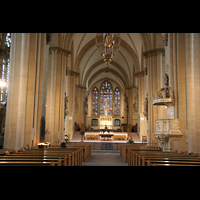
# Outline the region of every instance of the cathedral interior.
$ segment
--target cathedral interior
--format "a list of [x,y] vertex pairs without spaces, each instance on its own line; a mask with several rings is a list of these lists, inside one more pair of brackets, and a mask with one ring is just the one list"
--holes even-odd
[[199,58],[200,50],[200,33],[194,33],[0,33],[0,89],[1,93],[0,136],[4,138],[3,147],[16,149],[28,146],[33,147],[42,142],[58,143],[63,141],[66,134],[71,141],[77,125],[80,129],[101,131],[105,126],[112,131],[127,132],[137,132],[141,141],[145,135],[148,143],[157,144],[167,149],[182,151],[200,152],[200,82],[200,62]]

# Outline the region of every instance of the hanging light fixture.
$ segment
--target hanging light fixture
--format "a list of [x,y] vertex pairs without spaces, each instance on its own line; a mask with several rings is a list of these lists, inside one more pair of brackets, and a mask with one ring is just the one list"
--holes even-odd
[[99,52],[102,57],[103,55],[104,60],[107,64],[107,65],[112,61],[113,57],[114,56],[116,55],[120,46],[121,38],[120,34],[118,33],[97,33],[96,40],[96,45]]

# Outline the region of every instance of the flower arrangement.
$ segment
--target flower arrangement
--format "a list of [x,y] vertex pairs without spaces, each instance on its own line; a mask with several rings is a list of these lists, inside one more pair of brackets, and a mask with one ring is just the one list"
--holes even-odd
[[127,143],[134,143],[132,136],[131,135]]
[[69,141],[68,140],[68,136],[66,134],[65,136],[65,142]]

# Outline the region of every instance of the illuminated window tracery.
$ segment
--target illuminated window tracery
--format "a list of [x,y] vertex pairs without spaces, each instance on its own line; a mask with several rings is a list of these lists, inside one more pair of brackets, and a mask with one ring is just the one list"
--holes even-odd
[[120,114],[120,92],[119,88],[116,88],[114,93],[115,97],[115,116],[119,116]]
[[[120,89],[117,87],[113,92],[112,85],[107,81],[105,81],[100,87],[99,92],[97,87],[94,88],[92,92],[92,115],[98,117],[99,115],[101,116],[120,116],[120,104],[121,100],[120,99],[120,94],[121,96]],[[105,110],[107,110],[107,115],[106,115]]]
[[97,116],[98,114],[98,89],[95,87],[93,90],[93,99],[92,103],[93,111],[93,116]]
[[[105,111],[106,101],[107,103],[108,108],[107,111],[107,116],[111,116],[112,114],[112,104],[113,106],[112,102],[113,100],[112,91],[112,87],[110,83],[106,81],[102,84],[102,85],[100,89],[100,115],[104,115],[106,114]],[[106,100],[107,98],[107,102]]]

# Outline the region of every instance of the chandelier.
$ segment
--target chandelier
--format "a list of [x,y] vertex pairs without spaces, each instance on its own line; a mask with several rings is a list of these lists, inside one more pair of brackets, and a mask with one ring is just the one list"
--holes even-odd
[[121,38],[120,34],[118,33],[97,33],[96,38],[96,45],[99,52],[102,57],[103,55],[104,60],[107,64],[107,65],[112,61],[113,57],[114,56],[116,55],[120,46]]

